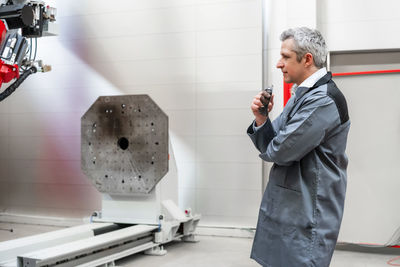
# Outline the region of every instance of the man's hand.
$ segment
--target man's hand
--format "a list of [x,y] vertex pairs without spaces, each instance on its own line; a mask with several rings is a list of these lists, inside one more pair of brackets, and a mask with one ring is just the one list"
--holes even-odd
[[270,98],[268,106],[268,113],[272,110],[274,103],[273,98],[274,100],[274,94],[271,95],[265,91],[262,91],[254,97],[251,107],[251,109],[255,117],[256,126],[262,125],[267,119],[269,117],[264,115],[259,112],[259,108],[264,106],[263,103],[266,103]]

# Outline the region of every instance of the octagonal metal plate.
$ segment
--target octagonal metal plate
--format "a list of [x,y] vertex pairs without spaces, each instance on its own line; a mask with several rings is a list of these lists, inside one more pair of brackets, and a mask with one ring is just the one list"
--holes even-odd
[[125,195],[148,194],[168,171],[168,117],[148,95],[126,95],[122,96],[100,96],[81,118],[81,168],[91,182],[100,192],[115,195]]

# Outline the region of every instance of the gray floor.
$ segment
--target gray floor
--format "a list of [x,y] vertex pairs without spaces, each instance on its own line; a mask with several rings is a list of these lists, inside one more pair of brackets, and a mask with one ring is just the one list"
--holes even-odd
[[[119,260],[115,265],[122,266],[131,266],[152,267],[156,266],[165,267],[184,267],[189,266],[194,267],[207,266],[230,267],[245,267],[260,266],[249,258],[252,240],[245,238],[215,237],[211,236],[199,236],[200,243],[193,243],[173,242],[166,245],[165,248],[168,252],[165,256],[150,256],[138,254]],[[377,267],[400,266],[400,248],[386,249],[377,249],[373,250],[360,248],[356,246],[342,245],[335,252],[331,263],[331,267]],[[59,229],[59,227],[42,226],[35,225],[0,223],[0,229],[12,229],[15,231],[0,230],[0,241],[8,240],[35,234]]]

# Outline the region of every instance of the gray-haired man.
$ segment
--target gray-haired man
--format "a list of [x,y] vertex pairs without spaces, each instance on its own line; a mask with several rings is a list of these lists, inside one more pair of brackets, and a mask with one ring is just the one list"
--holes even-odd
[[347,137],[350,125],[346,101],[343,95],[332,80],[332,75],[324,68],[327,52],[325,41],[318,31],[303,27],[284,31],[281,36],[281,57],[276,66],[281,69],[286,83],[295,83],[295,92],[278,118],[271,122],[269,118],[258,111],[270,97],[269,110],[273,108],[273,97],[265,92],[259,93],[253,100],[251,107],[255,119],[248,129],[247,133],[259,151],[261,159],[274,163],[270,173],[269,181],[261,203],[256,233],[253,245],[251,257],[263,266],[270,267],[296,267],[305,266],[328,267],[335,247],[342,218],[346,187],[346,170],[348,161],[345,152]]

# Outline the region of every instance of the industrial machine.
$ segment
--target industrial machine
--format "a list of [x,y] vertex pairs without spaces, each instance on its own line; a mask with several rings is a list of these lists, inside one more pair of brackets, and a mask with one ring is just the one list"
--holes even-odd
[[168,126],[168,117],[148,95],[124,95],[122,96],[103,96],[98,98],[81,119],[81,168],[91,182],[103,196],[101,211],[94,212],[91,219],[93,223],[29,237],[4,242],[0,243],[0,266],[14,267],[57,266],[104,266],[113,265],[115,260],[139,252],[144,252],[150,255],[164,255],[166,251],[162,244],[178,239],[188,242],[196,242],[194,233],[201,215],[193,215],[189,209],[182,211],[174,204],[177,197],[177,172],[173,152],[169,143]]
[[10,83],[0,94],[0,101],[11,95],[26,78],[30,75],[37,72],[46,72],[51,70],[50,65],[44,65],[41,60],[36,60],[37,46],[37,38],[44,36],[48,36],[57,35],[57,25],[55,24],[56,16],[56,9],[45,5],[44,1],[13,1],[9,0],[0,2],[0,86],[4,83]]
[[97,222],[108,222],[157,225],[161,227],[159,233],[154,237],[161,243],[167,242],[177,237],[181,238],[186,241],[194,241],[194,231],[200,218],[200,215],[192,215],[189,208],[183,212],[174,204],[177,200],[178,193],[177,188],[178,184],[176,166],[173,152],[169,142],[168,129],[168,117],[148,95],[126,95],[124,96],[107,96],[99,97],[82,118],[81,131],[81,161],[82,169],[94,186],[103,193],[102,210],[94,213],[93,220]]

